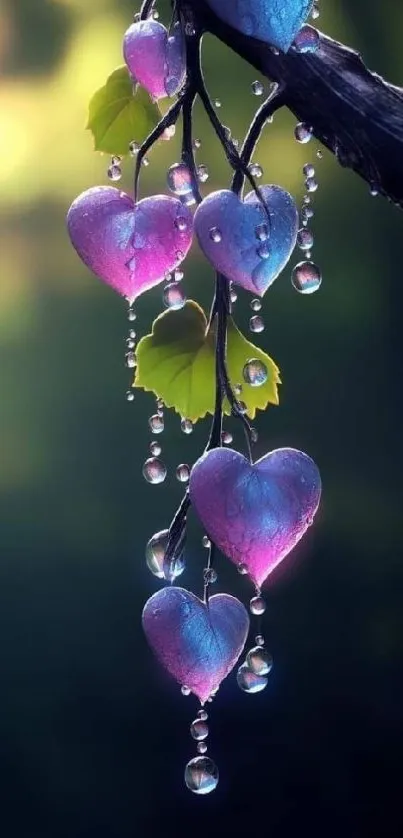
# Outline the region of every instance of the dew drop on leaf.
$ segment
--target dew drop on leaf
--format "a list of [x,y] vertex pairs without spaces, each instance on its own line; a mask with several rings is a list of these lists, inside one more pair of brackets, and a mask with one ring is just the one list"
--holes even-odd
[[164,571],[164,564],[165,554],[168,542],[169,531],[167,529],[156,533],[151,537],[146,546],[146,562],[149,569],[157,578],[164,579],[170,581],[174,579],[182,573],[185,566],[185,562],[183,556],[177,556],[171,563],[171,565],[168,576]]
[[303,123],[298,123],[295,128],[295,138],[299,143],[304,144],[308,143],[312,137],[312,130],[307,124]]
[[268,371],[264,363],[258,359],[250,359],[245,365],[243,369],[243,378],[246,383],[253,387],[258,387],[263,385],[267,381]]

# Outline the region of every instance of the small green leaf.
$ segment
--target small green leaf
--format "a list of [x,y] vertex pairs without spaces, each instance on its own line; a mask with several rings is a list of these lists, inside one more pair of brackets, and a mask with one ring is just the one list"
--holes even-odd
[[108,78],[104,86],[94,94],[89,104],[89,113],[87,127],[93,134],[95,150],[121,156],[128,154],[130,142],[134,140],[140,144],[158,123],[161,117],[159,109],[151,100],[146,91],[139,87],[135,91],[126,66],[122,66],[115,70]]
[[[181,415],[194,421],[214,412],[215,392],[215,324],[207,333],[207,321],[203,311],[195,301],[188,301],[180,311],[166,311],[154,321],[151,333],[140,340],[137,350],[137,366],[134,386],[152,392]],[[232,383],[243,383],[242,399],[247,406],[248,416],[253,419],[257,409],[264,409],[268,403],[278,404],[279,371],[272,359],[261,350],[246,340],[230,318],[228,325],[227,366]],[[243,368],[250,358],[258,358],[267,366],[268,380],[260,387],[253,388],[243,382]],[[227,414],[231,413],[227,401],[223,406]]]

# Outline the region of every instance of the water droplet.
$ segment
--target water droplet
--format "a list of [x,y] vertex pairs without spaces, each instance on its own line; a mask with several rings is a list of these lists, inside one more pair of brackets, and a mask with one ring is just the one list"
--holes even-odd
[[175,219],[175,226],[180,232],[184,232],[187,228],[188,224],[186,217],[180,216]]
[[308,163],[303,166],[303,172],[306,178],[307,177],[314,177],[315,173],[315,169],[313,165]]
[[173,278],[175,282],[179,282],[182,280],[184,276],[184,272],[181,270],[177,268],[176,268],[174,272]]
[[379,191],[375,185],[371,185],[370,190],[370,195],[373,197],[375,197],[379,195]]
[[271,253],[270,249],[269,244],[268,242],[262,242],[257,249],[257,253],[261,259],[265,259],[264,260],[269,258]]
[[298,123],[295,128],[295,138],[299,143],[304,144],[308,143],[312,137],[312,130],[307,124],[303,123]]
[[304,206],[301,211],[301,218],[303,225],[306,225],[309,219],[311,219],[314,215],[314,210],[309,206]]
[[207,752],[208,748],[207,743],[202,741],[203,742],[198,742],[197,747],[197,752],[200,754],[204,754]]
[[190,729],[191,736],[197,741],[201,741],[207,738],[208,734],[209,734],[209,730],[208,726],[205,721],[199,718],[192,722]]
[[175,125],[171,125],[164,129],[162,136],[162,140],[168,141],[174,137],[176,132],[176,127]]
[[168,575],[164,570],[164,562],[166,550],[168,543],[169,530],[166,529],[154,534],[147,543],[146,548],[146,562],[149,569],[153,575],[160,579],[164,579],[171,581],[180,575],[183,571],[185,566],[185,562],[182,555],[178,556],[171,562],[171,566]]
[[240,563],[237,567],[238,571],[241,575],[245,575],[248,573],[248,569],[246,564],[244,563]]
[[132,350],[125,354],[127,355],[125,356],[126,366],[129,368],[135,368],[136,366],[136,359],[135,354]]
[[269,232],[267,224],[259,224],[255,229],[255,233],[256,237],[259,241],[263,242],[267,240],[269,235]]
[[240,383],[236,383],[238,384],[235,384],[233,389],[235,394],[239,396],[242,392],[242,384]]
[[311,12],[311,18],[314,19],[318,19],[320,15],[320,11],[317,2],[314,2]]
[[227,431],[223,431],[222,434],[221,439],[223,444],[228,445],[232,443],[233,439],[233,437],[231,433]]
[[266,365],[258,359],[253,358],[253,359],[248,360],[243,369],[243,377],[246,383],[253,387],[258,387],[263,385],[267,381],[268,375],[268,371]]
[[218,227],[214,227],[209,230],[209,236],[211,240],[215,243],[220,243],[222,240],[222,235],[221,231]]
[[257,178],[261,178],[263,174],[263,168],[257,163],[251,163],[248,168],[249,172],[253,177]]
[[185,163],[181,162],[172,165],[169,169],[167,175],[167,183],[170,190],[176,195],[186,195],[192,192],[192,178],[191,171]]
[[308,25],[301,28],[294,41],[293,46],[298,53],[315,53],[320,46],[320,36],[316,29]]
[[267,650],[258,645],[249,651],[246,658],[246,663],[252,672],[257,675],[263,676],[269,674],[273,666],[273,658]]
[[131,322],[135,321],[137,316],[133,308],[130,307],[128,311],[128,318]]
[[198,138],[194,138],[192,142],[193,149],[196,150],[200,149],[202,144],[200,139]]
[[206,721],[208,718],[208,714],[206,710],[204,709],[202,709],[198,711],[198,718],[204,721]]
[[263,331],[264,329],[264,323],[263,318],[259,315],[255,315],[250,318],[249,325],[250,331],[254,332],[255,333],[259,333]]
[[181,429],[184,434],[188,435],[192,433],[193,431],[193,422],[189,419],[185,418],[181,418]]
[[120,166],[116,165],[112,165],[108,168],[107,173],[107,175],[110,180],[114,182],[118,181],[120,180],[122,176],[122,172]]
[[263,597],[259,595],[254,597],[250,601],[250,610],[253,615],[258,616],[262,615],[266,609],[266,603]]
[[188,482],[190,474],[190,469],[188,465],[186,464],[179,464],[176,469],[176,477],[178,481],[184,483]]
[[203,183],[207,181],[209,177],[208,167],[204,164],[202,164],[198,166],[197,171],[197,175],[200,182]]
[[213,584],[217,581],[218,575],[214,568],[210,567],[204,569],[203,574],[204,583],[207,585]]
[[238,296],[237,292],[233,289],[231,287],[230,294],[230,300],[232,304],[235,304],[238,298]]
[[237,681],[238,685],[244,692],[252,694],[260,692],[267,686],[268,680],[266,677],[255,674],[248,666],[245,662],[244,664],[239,667],[237,674]]
[[176,252],[176,259],[180,262],[185,258],[185,254],[180,250],[179,250],[177,251]]
[[252,83],[251,88],[253,94],[257,96],[261,96],[263,94],[264,90],[263,84],[258,80],[257,80]]
[[202,544],[204,548],[209,549],[210,549],[211,545],[211,542],[208,536],[205,534],[202,539]]
[[313,246],[314,242],[314,238],[312,232],[305,227],[304,227],[298,231],[297,240],[298,247],[303,251],[310,250]]
[[126,342],[127,348],[130,350],[134,348],[135,348],[135,341],[130,339],[127,339]]
[[260,311],[262,307],[262,303],[260,299],[256,298],[253,298],[250,304],[251,309],[256,312]]
[[149,426],[152,433],[157,434],[162,433],[164,429],[164,421],[163,416],[159,416],[158,414],[153,414],[149,419]]
[[162,452],[162,448],[159,442],[155,441],[151,442],[149,447],[150,453],[154,456],[158,457],[161,453]]
[[220,108],[222,104],[220,100],[219,99],[215,99],[214,103],[216,108]]
[[197,794],[207,794],[213,791],[217,786],[219,779],[219,774],[218,769],[214,762],[209,757],[203,756],[198,756],[188,762],[185,769],[185,783],[188,789]]
[[318,159],[322,159],[323,157],[323,153],[321,149],[319,149],[316,151],[316,155]]
[[143,466],[142,472],[145,480],[151,484],[156,485],[161,483],[165,480],[167,472],[166,467],[161,460],[156,457],[151,457],[146,460]]
[[163,291],[163,299],[164,305],[168,308],[172,310],[180,310],[185,305],[186,299],[185,293],[179,284],[175,282],[171,282],[165,287]]
[[126,393],[126,399],[129,403],[130,402],[134,401],[134,393],[130,390],[129,389]]
[[257,645],[262,646],[264,645],[264,639],[263,635],[259,634],[255,637],[255,641]]
[[136,141],[132,141],[129,145],[129,151],[131,155],[132,156],[136,156],[138,153],[140,149],[140,145]]
[[304,261],[296,265],[292,274],[292,284],[295,290],[303,294],[311,294],[317,291],[321,285],[322,279],[321,273],[319,267],[311,261]]
[[140,164],[144,167],[148,167],[150,164],[149,158],[145,157],[142,159],[142,164]]
[[315,177],[310,177],[305,180],[305,186],[308,192],[312,193],[317,191],[318,187],[318,182]]
[[191,692],[190,688],[185,685],[182,685],[181,690],[182,695],[187,696],[189,696]]

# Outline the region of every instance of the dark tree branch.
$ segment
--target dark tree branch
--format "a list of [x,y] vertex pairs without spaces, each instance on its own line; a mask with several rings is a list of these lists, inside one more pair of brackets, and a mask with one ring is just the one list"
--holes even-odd
[[206,0],[185,0],[193,9],[200,28],[213,34],[267,77],[285,87],[284,102],[299,120],[309,124],[316,138],[335,154],[340,164],[354,170],[373,188],[403,208],[403,90],[388,83],[376,74],[369,71],[358,53],[320,33],[320,47],[316,53],[301,54],[292,50],[288,53],[276,55],[267,44],[242,34],[219,20],[210,9]]

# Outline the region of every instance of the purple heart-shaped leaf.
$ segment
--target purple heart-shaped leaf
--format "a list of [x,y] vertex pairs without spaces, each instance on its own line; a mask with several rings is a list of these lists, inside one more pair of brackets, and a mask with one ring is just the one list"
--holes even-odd
[[247,611],[240,601],[228,594],[218,594],[210,597],[206,603],[187,590],[177,587],[165,587],[153,595],[147,602],[143,611],[142,621],[147,640],[161,663],[180,685],[186,686],[204,703],[235,665],[244,647],[249,629],[249,619]]
[[158,99],[174,95],[183,84],[186,70],[185,47],[180,25],[176,24],[169,34],[165,27],[157,21],[150,19],[133,23],[125,33],[123,45],[124,58],[132,78],[144,87],[154,99]]
[[207,533],[214,543],[237,565],[243,565],[254,582],[259,586],[298,542],[312,522],[320,501],[321,483],[319,471],[312,459],[302,452],[291,448],[279,449],[271,452],[253,464],[235,450],[220,448],[206,453],[195,464],[191,472],[189,490],[192,503]]
[[179,200],[162,195],[146,198],[135,204],[129,195],[112,187],[101,186],[87,190],[74,201],[67,215],[67,226],[72,243],[82,260],[90,269],[131,303],[145,291],[164,280],[165,275],[180,264],[191,246],[193,222],[191,213]]

